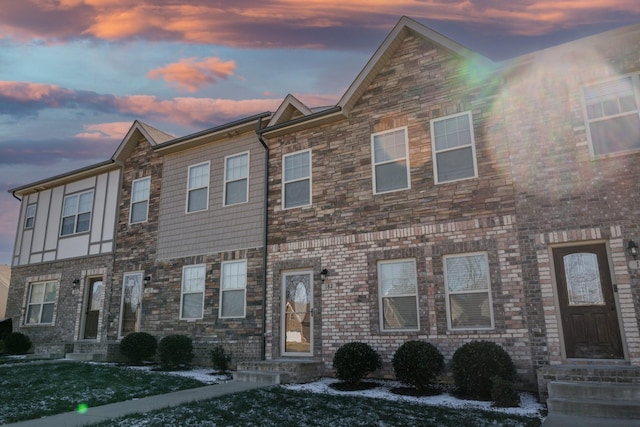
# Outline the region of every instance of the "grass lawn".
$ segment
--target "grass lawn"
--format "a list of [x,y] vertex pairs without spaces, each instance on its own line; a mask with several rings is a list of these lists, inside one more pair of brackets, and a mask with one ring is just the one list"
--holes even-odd
[[109,365],[73,362],[60,362],[56,363],[42,363],[0,364],[0,424],[36,418],[75,410],[79,404],[86,403],[90,407],[142,397],[202,386],[202,382],[193,379],[148,372]]
[[275,426],[279,427],[292,426],[403,426],[474,427],[487,426],[536,427],[542,423],[538,417],[528,417],[484,411],[476,409],[436,407],[407,402],[386,400],[363,397],[329,395],[296,390],[288,390],[278,385],[267,388],[192,403],[142,414],[136,414],[94,425],[103,427],[108,426],[133,427],[152,426]]

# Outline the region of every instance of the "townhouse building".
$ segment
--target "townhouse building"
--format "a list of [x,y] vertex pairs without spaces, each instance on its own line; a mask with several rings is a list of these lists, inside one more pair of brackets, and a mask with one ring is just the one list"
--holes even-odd
[[[32,337],[41,353],[63,344],[67,353],[88,340],[114,347],[127,332],[146,331],[159,337],[177,332],[192,336],[202,361],[207,347],[220,342],[236,354],[240,369],[278,370],[307,361],[314,374],[330,374],[335,350],[349,341],[365,341],[379,351],[385,361],[381,376],[393,376],[390,360],[398,346],[411,339],[428,340],[449,359],[463,343],[482,339],[499,343],[513,357],[523,387],[537,388],[544,400],[548,381],[568,378],[640,383],[640,320],[637,206],[640,174],[640,26],[627,27],[496,63],[403,16],[334,107],[312,108],[290,94],[273,114],[264,113],[176,139],[137,121],[110,161],[13,190],[22,200],[7,313],[18,328]],[[95,338],[90,313],[94,298],[98,308]]]

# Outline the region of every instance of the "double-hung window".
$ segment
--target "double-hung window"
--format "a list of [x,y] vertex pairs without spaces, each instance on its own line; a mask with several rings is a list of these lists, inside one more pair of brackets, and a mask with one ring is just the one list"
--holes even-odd
[[491,329],[494,325],[489,271],[487,255],[483,252],[458,255],[449,255],[444,257],[445,276],[446,306],[449,329]]
[[435,182],[440,183],[477,177],[477,170],[474,137],[471,112],[466,112],[431,121],[431,135],[432,139]]
[[640,115],[636,93],[639,89],[638,84],[638,75],[620,78],[584,88],[584,96],[588,126],[588,133],[591,145],[592,155],[597,156],[623,151],[640,149]]
[[283,156],[283,208],[291,208],[309,205],[311,204],[311,150],[305,150]]
[[89,191],[87,192],[65,197],[64,201],[61,234],[63,236],[89,231],[90,225],[91,215],[93,204],[93,191]]
[[29,204],[27,208],[25,219],[25,223],[24,227],[27,228],[33,228],[35,220],[36,210],[36,204]]
[[382,330],[417,330],[419,326],[418,317],[418,304],[416,266],[414,259],[378,261],[379,302],[381,323]]
[[190,166],[188,174],[187,209],[187,212],[193,212],[208,209],[209,183],[209,178],[210,162],[207,162]]
[[203,316],[205,280],[205,265],[196,265],[192,266],[187,266],[183,267],[182,287],[181,310],[181,319],[201,319]]
[[249,152],[226,157],[225,162],[224,202],[225,206],[234,204],[247,202],[248,198],[249,157]]
[[372,144],[373,184],[375,194],[401,190],[410,188],[407,127],[387,131],[373,134],[371,138]]
[[57,282],[42,282],[31,284],[29,292],[26,321],[27,324],[48,324],[53,323],[54,308],[56,296]]
[[246,261],[240,261],[222,262],[221,281],[220,304],[220,318],[245,317],[245,309],[247,265]]
[[132,186],[131,196],[130,219],[131,224],[147,221],[150,192],[150,178],[146,177],[133,181]]

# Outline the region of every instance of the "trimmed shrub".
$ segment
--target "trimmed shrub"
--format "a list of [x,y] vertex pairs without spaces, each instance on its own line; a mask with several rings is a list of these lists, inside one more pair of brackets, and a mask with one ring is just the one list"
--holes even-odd
[[513,383],[510,381],[497,376],[491,378],[492,383],[491,396],[494,407],[520,407],[520,395],[515,391]]
[[224,349],[222,345],[217,345],[211,350],[210,355],[211,361],[214,368],[224,373],[226,373],[230,368],[230,364],[232,356],[231,352],[227,353]]
[[494,342],[484,341],[475,341],[465,344],[456,350],[452,358],[452,371],[458,394],[465,397],[487,400],[491,400],[492,378],[497,376],[508,381],[513,381],[516,377],[515,367],[509,354],[500,346]]
[[394,355],[392,362],[396,377],[400,381],[413,387],[419,391],[427,390],[444,368],[444,357],[436,347],[425,341],[419,341],[415,340],[406,342],[400,346]]
[[22,333],[18,332],[12,332],[5,338],[4,343],[4,351],[9,354],[18,355],[26,354],[30,350],[32,346],[32,342],[28,336]]
[[336,370],[336,374],[339,379],[354,385],[359,383],[366,375],[378,369],[382,366],[382,361],[380,356],[372,347],[365,343],[357,342],[352,342],[343,345],[336,351],[333,361],[333,366]]
[[191,338],[185,335],[170,335],[161,339],[158,348],[161,369],[164,370],[189,369],[194,356],[193,346]]
[[155,356],[158,345],[157,339],[150,334],[143,332],[135,332],[129,334],[121,340],[119,351],[126,359],[128,365],[140,365],[144,360],[148,360]]

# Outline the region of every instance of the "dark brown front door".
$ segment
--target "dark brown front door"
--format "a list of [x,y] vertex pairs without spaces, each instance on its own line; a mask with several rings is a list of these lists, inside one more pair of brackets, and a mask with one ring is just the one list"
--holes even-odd
[[87,285],[87,297],[85,317],[84,339],[97,339],[98,323],[99,316],[102,286],[103,285],[102,278],[90,278]]
[[582,246],[555,248],[553,253],[564,339],[567,357],[573,358],[618,359],[623,358],[623,353],[617,312],[605,244],[593,244]]

